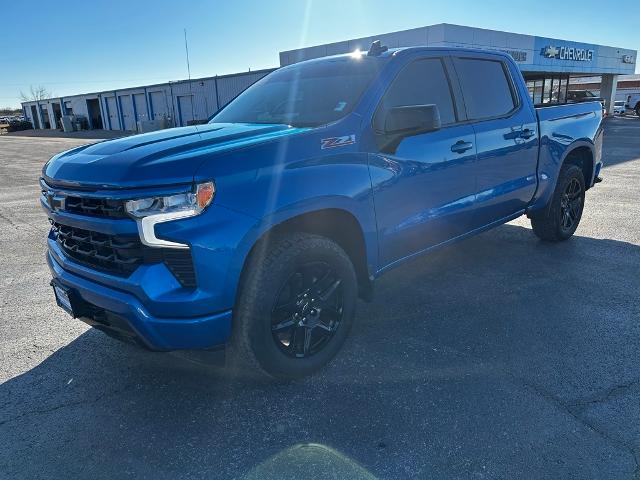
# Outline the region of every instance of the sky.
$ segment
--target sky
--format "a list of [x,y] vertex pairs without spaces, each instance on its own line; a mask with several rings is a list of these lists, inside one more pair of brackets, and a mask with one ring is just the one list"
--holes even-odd
[[2,45],[0,49],[0,107],[20,105],[20,90],[27,92],[31,85],[44,86],[55,96],[61,96],[156,83],[187,78],[183,30],[187,28],[191,71],[193,78],[275,67],[279,64],[278,52],[286,50],[440,23],[449,23],[640,50],[640,0],[525,1],[521,0],[262,0],[183,0],[115,0],[105,1],[25,0],[19,1],[3,1],[0,10]]

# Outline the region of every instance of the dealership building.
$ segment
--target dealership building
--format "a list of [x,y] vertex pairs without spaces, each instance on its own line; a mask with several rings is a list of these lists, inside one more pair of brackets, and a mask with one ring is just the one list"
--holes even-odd
[[[595,86],[599,96],[604,99],[610,112],[613,107],[613,100],[625,98],[617,92],[618,81],[623,76],[634,74],[638,52],[623,48],[447,24],[429,26],[280,52],[280,67],[304,60],[368,49],[372,41],[379,40],[389,48],[411,46],[435,46],[475,48],[497,50],[510,54],[521,69],[534,103],[539,105],[563,103],[572,100],[575,90],[585,89],[584,85]],[[83,128],[101,128],[113,130],[137,130],[140,125],[148,125],[149,129],[186,125],[204,121],[243,90],[274,69],[179,81],[62,97],[22,103],[24,114],[36,128],[60,128],[63,116],[73,116]]]

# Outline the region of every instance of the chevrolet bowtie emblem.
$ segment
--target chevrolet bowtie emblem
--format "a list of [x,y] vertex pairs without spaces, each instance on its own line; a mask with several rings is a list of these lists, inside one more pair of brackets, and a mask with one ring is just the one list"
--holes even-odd
[[544,56],[548,58],[553,58],[557,57],[560,52],[559,49],[553,46],[546,46],[544,50]]

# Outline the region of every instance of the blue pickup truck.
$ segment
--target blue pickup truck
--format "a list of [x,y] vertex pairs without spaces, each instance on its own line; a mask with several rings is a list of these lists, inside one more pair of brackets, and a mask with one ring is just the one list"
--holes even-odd
[[53,156],[42,169],[40,200],[51,224],[47,256],[57,303],[69,313],[112,336],[155,350],[225,349],[226,357],[249,371],[278,378],[292,378],[310,374],[328,362],[339,350],[353,325],[357,298],[371,299],[375,278],[405,261],[527,214],[535,234],[546,242],[565,241],[575,232],[582,215],[586,191],[601,179],[602,112],[598,102],[534,108],[519,69],[510,56],[497,51],[419,47],[388,49],[375,42],[369,51],[311,60],[276,70],[239,95],[204,125],[176,128],[82,146]]

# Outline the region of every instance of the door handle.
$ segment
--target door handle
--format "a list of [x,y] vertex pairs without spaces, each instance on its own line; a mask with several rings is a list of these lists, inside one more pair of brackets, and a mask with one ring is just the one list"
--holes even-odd
[[528,139],[532,137],[536,134],[536,131],[528,128],[525,128],[525,129],[521,131],[519,136],[524,139]]
[[473,147],[473,143],[464,141],[465,140],[459,140],[459,141],[452,145],[451,147],[451,151],[457,153],[463,153]]

